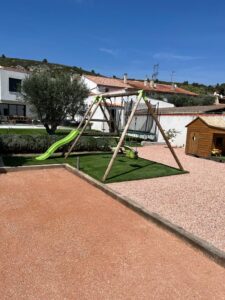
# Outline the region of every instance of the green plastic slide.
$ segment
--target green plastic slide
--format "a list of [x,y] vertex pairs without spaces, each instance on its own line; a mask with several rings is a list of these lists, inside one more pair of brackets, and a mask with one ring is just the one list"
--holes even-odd
[[43,154],[35,158],[37,160],[45,160],[49,157],[60,147],[69,143],[79,134],[79,130],[72,130],[67,136],[51,145],[47,151]]

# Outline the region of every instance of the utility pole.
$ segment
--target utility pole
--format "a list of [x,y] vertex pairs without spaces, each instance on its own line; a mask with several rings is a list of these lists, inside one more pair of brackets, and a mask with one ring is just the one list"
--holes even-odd
[[173,85],[174,84],[174,80],[175,74],[177,72],[173,71],[171,73],[171,84]]
[[154,66],[153,64],[153,68],[152,79],[153,81],[157,80],[157,79],[159,72],[159,64],[155,64]]

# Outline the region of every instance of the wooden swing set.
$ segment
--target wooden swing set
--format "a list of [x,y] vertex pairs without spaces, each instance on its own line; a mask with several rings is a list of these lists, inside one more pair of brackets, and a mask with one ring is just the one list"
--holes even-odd
[[[184,171],[183,167],[169,141],[157,117],[151,104],[146,95],[144,90],[139,91],[130,93],[129,96],[137,96],[137,99],[128,118],[127,122],[120,137],[119,141],[117,145],[109,163],[102,179],[103,183],[106,180],[111,170],[117,156],[124,142],[124,140],[135,113],[142,98],[147,107],[148,112],[152,117],[156,124],[166,143],[178,166],[180,170]],[[80,139],[95,113],[99,106],[107,123],[110,129],[112,118],[110,122],[103,108],[103,104],[106,108],[107,106],[106,99],[103,94],[95,97],[95,99],[86,112],[83,119],[79,125],[78,130],[82,127],[78,135],[70,147],[68,152],[64,158],[68,158],[68,157]],[[117,96],[119,94],[107,93],[107,97],[112,96]],[[115,126],[115,128],[118,133],[118,128]],[[108,110],[108,111],[110,115],[110,110]]]

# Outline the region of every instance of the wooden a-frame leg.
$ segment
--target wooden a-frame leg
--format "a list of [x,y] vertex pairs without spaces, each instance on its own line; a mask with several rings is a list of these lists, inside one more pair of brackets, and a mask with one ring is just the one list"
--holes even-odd
[[145,100],[145,102],[147,106],[148,110],[156,123],[157,127],[159,128],[160,132],[162,135],[166,143],[174,158],[176,162],[180,169],[180,170],[184,170],[183,165],[182,167],[181,163],[178,158],[168,139],[155,113],[151,105],[148,101]]
[[[95,103],[96,105],[95,107],[88,118],[87,122],[86,123],[75,140],[74,141],[65,157],[67,159],[70,154],[76,145],[77,143],[80,139],[83,133],[90,122],[90,121],[92,118],[94,114],[99,106],[102,99],[101,99],[96,103],[95,101],[92,106],[92,108]],[[90,108],[89,113],[91,110]]]
[[110,172],[117,155],[122,144],[124,140],[124,139],[129,127],[132,120],[135,112],[142,98],[141,96],[140,96],[135,104],[131,113],[129,117],[126,125],[122,134],[115,150],[107,168],[104,175],[102,179],[104,182],[107,179],[108,175]]
[[104,98],[103,101],[110,116],[110,130],[111,128],[111,123],[113,123],[115,128],[115,130],[117,134],[118,136],[119,134],[119,130],[117,126],[116,122],[114,122],[111,110],[108,108],[107,103]]
[[[99,105],[99,106],[102,112],[104,117],[106,120],[107,124],[108,124],[110,130],[110,122],[107,116],[106,115],[106,114],[102,106],[102,104]],[[104,103],[104,100],[103,101]]]

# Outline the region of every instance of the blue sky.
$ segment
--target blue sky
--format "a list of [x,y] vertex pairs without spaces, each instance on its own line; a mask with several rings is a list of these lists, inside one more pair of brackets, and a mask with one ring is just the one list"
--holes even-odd
[[121,76],[126,72],[130,77],[143,78],[152,73],[153,64],[159,63],[159,79],[170,81],[171,72],[175,71],[175,80],[213,84],[225,82],[225,0],[191,0],[187,1],[179,0],[138,0],[33,0],[17,0],[5,1],[1,0],[0,53],[4,53],[6,56],[33,59],[42,59],[47,57],[48,61],[77,66],[104,74]]

